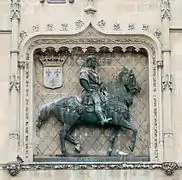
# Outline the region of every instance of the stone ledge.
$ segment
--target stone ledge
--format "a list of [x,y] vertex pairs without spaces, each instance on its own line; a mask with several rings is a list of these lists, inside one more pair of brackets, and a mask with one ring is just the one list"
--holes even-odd
[[106,162],[149,162],[150,160],[150,158],[145,156],[137,156],[125,155],[127,156],[115,157],[107,157],[97,156],[93,157],[93,156],[88,157],[84,156],[70,157],[58,157],[60,156],[54,157],[45,157],[47,156],[41,157],[36,157],[34,158],[34,162],[70,162],[81,163],[86,162],[84,163],[97,162],[104,163],[104,162],[108,163]]
[[173,175],[176,170],[182,169],[182,167],[180,163],[172,162],[161,162],[163,163],[157,162],[41,162],[27,163],[12,162],[5,164],[1,164],[0,166],[3,170],[7,170],[11,176],[15,176],[19,174],[20,171],[27,171],[48,170],[162,170],[167,175]]

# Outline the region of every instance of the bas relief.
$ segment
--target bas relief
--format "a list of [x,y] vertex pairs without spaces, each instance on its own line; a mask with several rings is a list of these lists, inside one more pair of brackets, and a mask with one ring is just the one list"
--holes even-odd
[[[63,133],[62,129],[64,129],[60,122],[56,121],[55,117],[51,117],[47,122],[43,124],[41,129],[40,129],[36,148],[34,152],[35,156],[45,156],[66,154],[68,150],[73,156],[78,156],[75,151],[79,151],[81,156],[101,156],[110,155],[112,156],[124,152],[125,156],[128,152],[130,156],[135,157],[141,156],[144,157],[149,157],[149,124],[148,79],[148,57],[142,52],[127,51],[126,53],[114,51],[116,52],[98,52],[94,54],[99,63],[99,67],[96,68],[104,86],[108,88],[108,82],[112,82],[112,94],[116,89],[116,85],[119,73],[121,73],[124,67],[128,67],[125,69],[131,69],[136,78],[137,82],[141,88],[141,92],[133,96],[133,104],[129,107],[129,122],[135,126],[138,131],[138,135],[135,137],[127,130],[123,128],[119,128],[118,132],[112,130],[112,122],[106,121],[102,122],[102,118],[97,119],[98,124],[106,124],[106,126],[93,127],[81,126],[76,127],[71,136],[67,137],[75,145],[75,149],[71,143],[67,142],[60,152],[60,141],[64,140],[59,138],[60,132]],[[81,98],[83,88],[79,82],[80,73],[83,69],[83,65],[89,54],[88,52],[84,53],[80,51],[76,51],[66,55],[67,59],[62,67],[62,87],[57,89],[46,89],[44,85],[44,80],[42,77],[43,71],[43,67],[39,60],[35,60],[35,90],[34,97],[35,109],[37,113],[41,111],[41,106],[52,101],[56,102],[56,100],[64,97],[75,96],[80,96]],[[106,118],[110,118],[108,114]],[[115,118],[111,117],[111,121]],[[136,145],[135,143],[135,139],[136,137]]]

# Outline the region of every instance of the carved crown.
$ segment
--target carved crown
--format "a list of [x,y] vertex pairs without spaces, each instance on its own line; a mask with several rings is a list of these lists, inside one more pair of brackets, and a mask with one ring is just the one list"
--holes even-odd
[[51,67],[49,66],[63,66],[63,65],[67,58],[67,56],[63,55],[65,56],[56,56],[52,55],[48,56],[44,56],[40,55],[38,58],[43,65],[43,66],[47,67],[47,66]]
[[59,51],[56,52],[55,49],[51,48],[46,48],[48,49],[42,50],[39,49],[35,51],[34,55],[35,59],[39,60],[43,65],[43,66],[47,67],[48,65],[48,67],[53,66],[53,67],[62,66],[69,56],[67,54],[63,53],[59,53]]

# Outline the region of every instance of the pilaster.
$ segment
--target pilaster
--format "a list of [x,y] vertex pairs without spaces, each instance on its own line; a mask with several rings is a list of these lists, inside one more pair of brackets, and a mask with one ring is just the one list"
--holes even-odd
[[10,146],[9,159],[14,160],[16,159],[18,152],[19,130],[19,116],[18,112],[19,102],[20,80],[17,67],[18,67],[18,58],[19,54],[18,47],[19,25],[20,19],[20,8],[21,8],[20,4],[20,0],[11,0],[11,23],[12,31],[11,42],[10,61],[10,74],[9,93],[10,121],[10,128],[9,132]]
[[171,93],[172,89],[171,74],[171,65],[170,61],[171,61],[170,43],[169,26],[170,28],[171,13],[170,9],[171,4],[170,0],[162,0],[161,3],[161,11],[162,29],[162,33],[163,31],[162,38],[163,50],[162,54],[163,54],[164,65],[162,81],[163,97],[163,128],[164,148],[164,160],[167,161],[173,160],[172,159],[174,153],[173,150],[174,149],[173,140],[173,123],[171,113]]

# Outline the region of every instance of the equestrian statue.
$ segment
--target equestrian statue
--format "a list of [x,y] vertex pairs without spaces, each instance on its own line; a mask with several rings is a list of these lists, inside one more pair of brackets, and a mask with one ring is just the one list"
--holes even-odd
[[[118,75],[116,83],[109,81],[107,87],[104,87],[100,80],[99,74],[97,73],[96,69],[99,65],[98,61],[95,56],[88,56],[80,72],[79,80],[80,84],[83,88],[82,94],[80,98],[76,96],[68,96],[68,97],[53,101],[44,105],[40,110],[38,117],[37,124],[38,129],[52,116],[53,116],[64,125],[60,132],[60,141],[61,151],[65,157],[69,155],[66,149],[65,140],[70,142],[74,145],[77,152],[81,152],[81,146],[80,142],[73,137],[72,134],[76,127],[85,125],[90,126],[103,126],[111,128],[111,134],[109,140],[109,147],[107,152],[107,156],[111,156],[117,135],[119,131],[124,128],[132,131],[131,141],[129,145],[129,149],[130,149],[132,153],[135,147],[137,133],[137,129],[131,124],[130,119],[129,107],[133,104],[133,96],[140,92],[140,88],[136,81],[135,74],[124,66],[122,70]],[[81,98],[81,101],[77,100]]]

